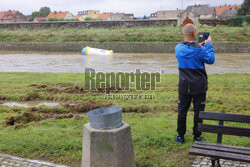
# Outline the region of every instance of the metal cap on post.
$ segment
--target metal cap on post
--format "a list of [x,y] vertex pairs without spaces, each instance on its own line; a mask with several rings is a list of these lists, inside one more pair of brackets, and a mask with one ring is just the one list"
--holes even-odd
[[131,132],[130,126],[126,123],[122,121],[122,108],[118,107],[105,107],[103,108],[96,109],[88,112],[88,116],[90,121],[91,122],[84,125],[83,134],[83,141],[82,164],[83,167],[106,167],[110,166],[115,167],[136,167]]
[[105,108],[101,108],[89,111],[88,114],[88,115],[90,122],[90,126],[95,129],[110,129],[117,128],[122,125],[122,108],[118,107],[103,107]]

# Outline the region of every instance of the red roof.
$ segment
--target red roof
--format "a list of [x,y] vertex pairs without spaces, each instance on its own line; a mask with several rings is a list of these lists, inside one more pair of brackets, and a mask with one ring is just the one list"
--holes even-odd
[[110,13],[103,13],[98,16],[97,19],[105,20],[109,19],[107,18],[113,13],[108,12]]
[[64,19],[69,12],[68,11],[62,12],[63,11],[58,12],[54,11],[55,12],[51,12],[47,17],[47,18],[51,18]]
[[239,8],[242,6],[240,5],[232,5],[230,6],[225,6],[215,7],[216,13],[217,17],[218,16],[224,11],[230,8],[237,8],[235,7]]
[[14,16],[18,13],[18,11],[14,11],[8,10],[10,11],[4,11],[0,12],[0,20],[12,20]]
[[46,17],[36,17],[34,18],[38,21],[42,20],[46,20],[48,18]]

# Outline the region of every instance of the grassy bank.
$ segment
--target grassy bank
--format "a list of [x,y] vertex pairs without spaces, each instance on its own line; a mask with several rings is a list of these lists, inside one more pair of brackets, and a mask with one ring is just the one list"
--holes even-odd
[[[83,124],[88,122],[86,112],[91,109],[106,106],[119,106],[124,107],[123,120],[131,125],[133,139],[137,166],[141,167],[152,166],[166,166],[177,167],[190,166],[194,157],[187,154],[192,142],[192,131],[193,113],[191,110],[188,115],[188,125],[186,139],[186,143],[182,146],[176,145],[173,138],[176,134],[177,100],[177,89],[178,75],[172,74],[162,75],[162,79],[155,92],[137,92],[133,90],[130,92],[117,92],[114,94],[154,94],[156,99],[149,100],[145,99],[135,100],[109,100],[105,99],[105,94],[102,89],[98,92],[84,92],[84,74],[50,74],[28,73],[0,73],[0,101],[18,101],[51,100],[60,102],[63,105],[56,107],[46,107],[44,106],[27,108],[17,107],[5,107],[0,104],[0,152],[5,152],[24,157],[44,159],[64,164],[68,164],[74,166],[80,166],[81,159],[82,133]],[[228,113],[250,114],[250,101],[249,97],[250,87],[250,83],[249,74],[214,74],[209,76],[209,89],[207,97],[207,105],[206,110],[216,112],[224,110]],[[246,146],[250,147],[248,138],[243,137],[223,136],[223,143],[228,144]],[[216,135],[205,133],[204,136],[209,142],[216,142]],[[243,128],[250,125],[240,124]],[[225,125],[236,125],[233,123],[229,124]],[[74,106],[70,105],[74,102]]]
[[[158,41],[161,42],[178,42],[183,40],[181,28],[177,27],[139,27],[137,28],[128,28],[106,29],[102,28],[90,29],[55,29],[33,30],[20,30],[14,31],[4,30],[0,30],[0,42],[68,42],[79,41],[110,42],[114,42],[118,41],[121,42],[137,42],[135,41],[146,42]],[[250,27],[201,27],[197,29],[200,32],[210,32],[211,35],[214,41],[230,41],[241,42],[250,41]]]

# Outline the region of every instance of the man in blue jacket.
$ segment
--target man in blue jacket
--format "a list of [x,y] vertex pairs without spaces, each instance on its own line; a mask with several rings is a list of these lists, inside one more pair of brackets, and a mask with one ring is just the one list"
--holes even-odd
[[179,83],[178,87],[179,91],[178,112],[177,129],[178,135],[174,138],[178,144],[184,144],[184,137],[186,130],[186,121],[187,113],[189,109],[191,102],[193,99],[194,113],[194,124],[193,129],[194,141],[205,141],[200,135],[202,134],[198,130],[198,123],[203,122],[199,118],[199,111],[204,111],[205,107],[206,99],[206,91],[208,90],[207,75],[205,67],[205,63],[208,64],[213,64],[215,60],[214,51],[212,44],[211,36],[204,42],[204,46],[195,42],[197,34],[196,27],[192,24],[188,24],[184,26],[183,32],[185,41],[181,43],[176,46],[175,51],[176,57],[178,62],[179,74]]

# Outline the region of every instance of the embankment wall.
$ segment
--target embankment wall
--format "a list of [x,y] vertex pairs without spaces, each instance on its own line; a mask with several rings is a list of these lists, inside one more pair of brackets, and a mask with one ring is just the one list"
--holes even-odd
[[[58,52],[81,52],[82,48],[86,46],[105,49],[111,49],[115,52],[124,53],[174,53],[175,46],[179,43],[177,42],[59,42],[26,42],[12,43],[8,43],[2,42],[0,45],[0,51],[35,51]],[[216,53],[250,53],[250,42],[215,42],[213,45]]]
[[[0,23],[0,29],[12,30],[33,29],[42,29],[53,28],[57,29],[62,28],[60,29],[67,28],[85,29],[88,28],[123,28],[140,27],[144,27],[165,26],[177,26],[177,19],[174,19],[170,20],[135,20],[115,21],[86,21],[82,22],[76,21],[60,21],[40,22],[34,22],[14,23]],[[204,24],[210,26],[225,25],[229,25],[229,22],[225,20],[199,20],[200,24]]]

